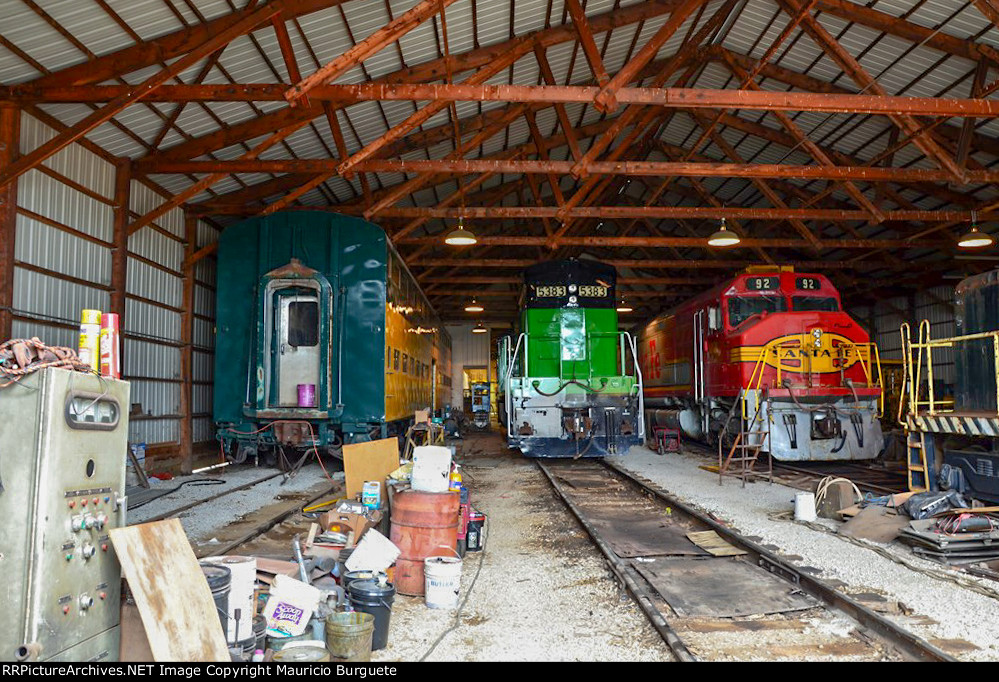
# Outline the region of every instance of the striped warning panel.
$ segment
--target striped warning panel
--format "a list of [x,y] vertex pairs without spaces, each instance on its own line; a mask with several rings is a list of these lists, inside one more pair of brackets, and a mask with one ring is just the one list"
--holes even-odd
[[909,430],[939,433],[946,433],[973,436],[999,437],[999,418],[991,417],[957,416],[953,415],[922,415],[909,418]]

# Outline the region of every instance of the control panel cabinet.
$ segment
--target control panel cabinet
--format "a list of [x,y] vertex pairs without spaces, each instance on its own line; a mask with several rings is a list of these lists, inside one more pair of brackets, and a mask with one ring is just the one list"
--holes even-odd
[[121,571],[109,538],[110,529],[125,525],[125,465],[128,425],[129,383],[56,368],[47,368],[24,377],[21,381],[0,390],[0,519],[0,573],[4,578],[0,592],[10,618],[6,627],[0,629],[0,660],[108,661],[118,659]]

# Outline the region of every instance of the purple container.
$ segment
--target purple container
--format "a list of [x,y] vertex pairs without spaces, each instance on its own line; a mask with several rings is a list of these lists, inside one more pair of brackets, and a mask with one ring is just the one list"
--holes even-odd
[[297,384],[298,400],[298,407],[308,408],[312,408],[316,406],[315,393],[315,384]]

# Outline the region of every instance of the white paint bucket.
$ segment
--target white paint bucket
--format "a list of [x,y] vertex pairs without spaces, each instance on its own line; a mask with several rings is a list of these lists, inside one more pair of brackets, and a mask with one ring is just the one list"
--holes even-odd
[[816,521],[815,497],[813,492],[800,492],[795,495],[794,504],[794,519],[798,521]]
[[456,557],[442,556],[427,557],[424,561],[425,587],[425,599],[427,607],[438,609],[452,609],[457,608],[459,599],[462,565],[462,560],[455,551]]
[[[226,634],[227,642],[234,644],[251,636],[253,631],[252,624],[254,613],[254,591],[256,576],[256,557],[230,555],[207,557],[201,562],[224,566],[230,569],[232,578],[228,606],[228,625]],[[239,618],[235,615],[239,609]]]
[[450,448],[439,446],[422,446],[414,448],[413,454],[412,489],[418,491],[439,493],[448,491],[450,483],[451,453]]

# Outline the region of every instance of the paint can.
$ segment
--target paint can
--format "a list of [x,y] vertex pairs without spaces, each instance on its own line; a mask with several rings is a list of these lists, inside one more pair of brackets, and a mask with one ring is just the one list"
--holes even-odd
[[84,309],[81,314],[78,354],[82,362],[89,365],[96,374],[100,367],[100,349],[101,323],[102,315],[100,310]]
[[121,359],[120,346],[121,342],[120,331],[120,319],[118,314],[112,313],[104,313],[101,317],[100,342],[100,372],[101,376],[117,379],[121,378]]
[[229,568],[207,562],[201,562],[201,568],[210,589],[223,632],[227,631],[229,597],[231,584],[231,572]]
[[425,591],[425,599],[427,607],[437,609],[457,609],[459,598],[463,562],[460,556],[432,556],[424,559]]
[[307,408],[311,408],[316,406],[315,384],[297,384],[298,403],[298,407]]
[[267,631],[267,648],[273,651],[279,651],[297,642],[312,642],[316,640],[313,635],[311,623],[309,623],[301,634],[292,636],[276,634],[272,631]]
[[804,521],[811,522],[816,521],[815,497],[813,492],[799,492],[795,495],[794,504],[794,519],[797,521]]
[[330,662],[330,654],[326,647],[320,642],[309,643],[303,642],[301,643],[295,643],[275,653],[272,661],[284,663],[305,663]]
[[365,662],[370,660],[375,619],[373,615],[363,612],[338,612],[327,617],[325,625],[326,640],[326,647],[332,655],[342,662]]
[[254,592],[256,577],[256,557],[234,556],[215,556],[202,559],[202,564],[213,564],[226,567],[231,571],[231,579],[228,603],[228,625],[226,633],[227,642],[231,645],[255,636],[253,632],[254,608]]

